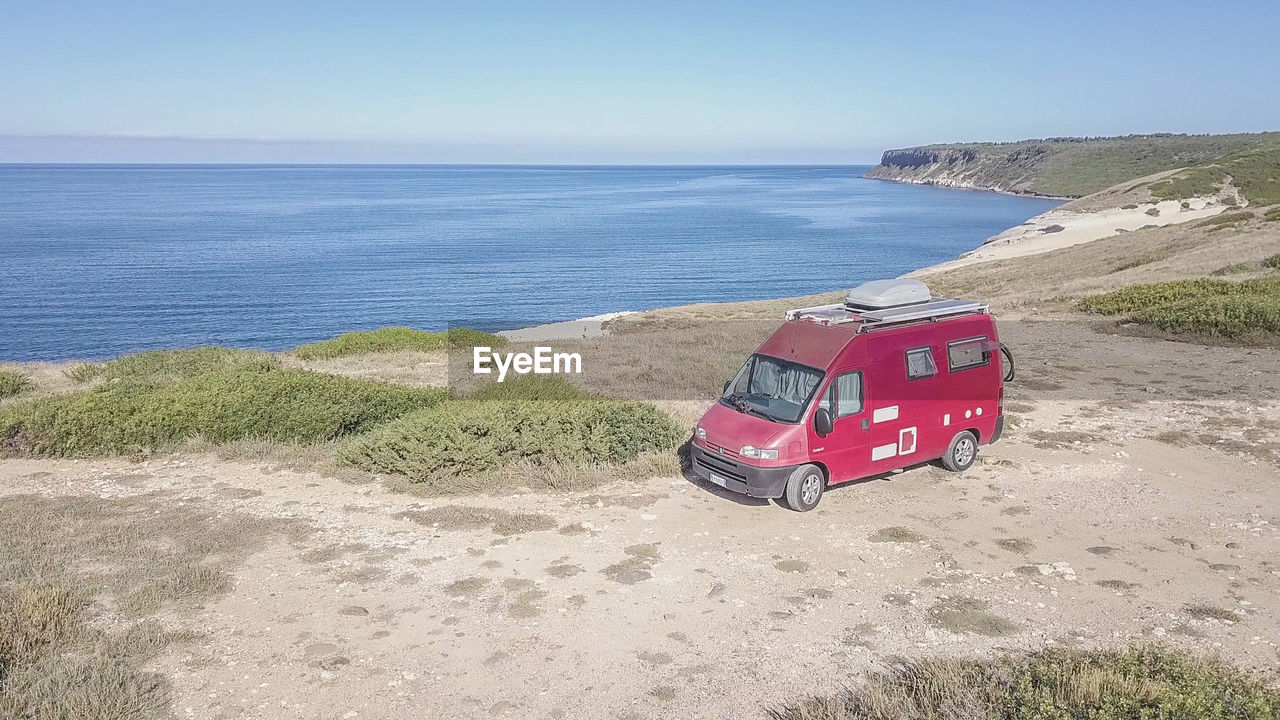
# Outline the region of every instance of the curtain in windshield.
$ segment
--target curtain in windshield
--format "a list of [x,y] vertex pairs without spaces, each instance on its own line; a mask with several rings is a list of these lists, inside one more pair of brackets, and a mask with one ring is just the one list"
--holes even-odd
[[799,419],[809,398],[820,380],[821,373],[812,369],[764,356],[757,355],[750,358],[726,392],[726,396],[739,395],[759,412],[786,422],[794,422]]

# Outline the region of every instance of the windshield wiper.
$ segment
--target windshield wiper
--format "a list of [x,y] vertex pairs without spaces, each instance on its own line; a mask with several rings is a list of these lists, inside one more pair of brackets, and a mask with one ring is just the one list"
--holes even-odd
[[722,397],[722,400],[738,411],[745,414],[752,414],[767,420],[777,422],[781,422],[781,420],[752,405],[741,393],[734,393],[734,394]]

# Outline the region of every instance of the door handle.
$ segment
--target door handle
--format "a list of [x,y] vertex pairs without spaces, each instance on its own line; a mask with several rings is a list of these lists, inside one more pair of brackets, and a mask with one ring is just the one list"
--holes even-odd
[[865,431],[869,429],[870,421],[866,418],[861,419],[861,429]]

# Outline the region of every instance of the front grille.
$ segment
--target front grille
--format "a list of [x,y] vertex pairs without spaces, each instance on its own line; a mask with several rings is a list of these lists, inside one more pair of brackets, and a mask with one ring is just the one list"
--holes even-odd
[[713,444],[715,443],[706,442],[709,447],[707,451],[712,454],[736,460],[740,454],[726,447]]
[[731,461],[704,452],[694,454],[694,460],[695,464],[709,471],[725,477],[744,482],[747,476],[738,471],[738,465]]

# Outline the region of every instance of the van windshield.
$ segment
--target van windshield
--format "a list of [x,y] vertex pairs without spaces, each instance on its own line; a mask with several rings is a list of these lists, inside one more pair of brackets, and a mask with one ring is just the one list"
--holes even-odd
[[756,354],[751,356],[725,390],[721,400],[731,407],[779,422],[794,423],[799,420],[812,397],[823,376],[823,372],[803,365],[763,355]]

